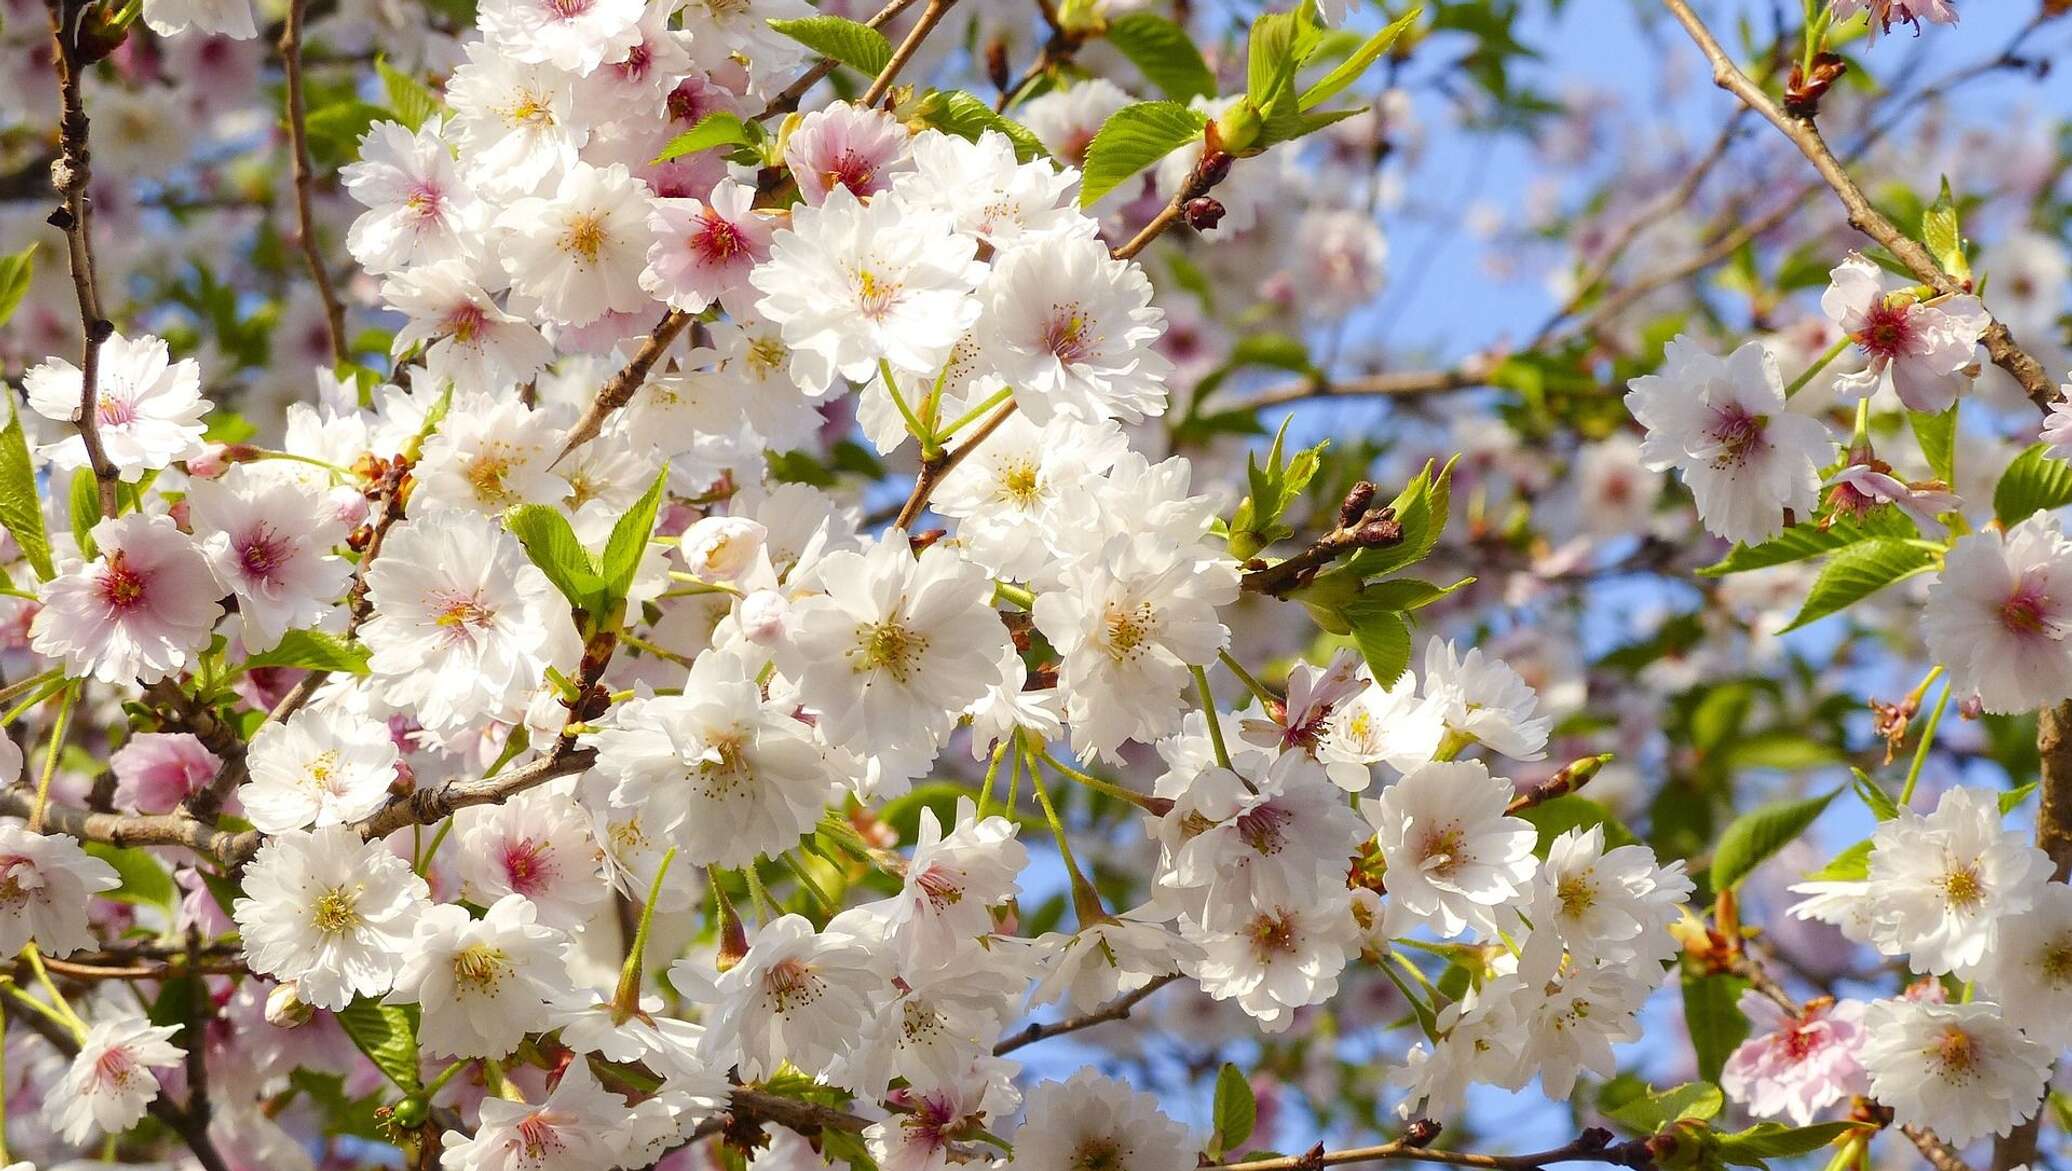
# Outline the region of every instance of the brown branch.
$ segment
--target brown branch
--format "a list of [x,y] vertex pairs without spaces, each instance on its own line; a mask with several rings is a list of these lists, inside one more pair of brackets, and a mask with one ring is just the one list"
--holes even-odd
[[1033,1023],[998,1042],[992,1051],[996,1057],[1046,1039],[1083,1030],[1097,1025],[1127,1018],[1135,1007],[1160,989],[1179,978],[1179,973],[1168,973],[1154,978],[1143,986],[1123,995],[1099,1009],[1057,1021]]
[[[1851,225],[1890,251],[1907,269],[1942,296],[1969,292],[1969,284],[1948,274],[1922,244],[1907,235],[1874,206],[1824,140],[1813,120],[1789,115],[1754,81],[1738,67],[1685,0],[1662,1],[1707,58],[1715,81],[1784,134],[1792,142],[1841,201]],[[2056,396],[2054,386],[2038,361],[2020,348],[2004,324],[1995,319],[1980,338],[1994,362],[2015,379],[2039,409],[2047,411]]]
[[560,777],[578,774],[588,769],[595,761],[595,749],[576,748],[563,753],[553,752],[527,764],[494,776],[465,780],[453,780],[396,798],[355,828],[367,839],[379,838],[412,824],[433,825],[458,809],[487,804],[498,804],[519,793]]
[[601,387],[596,398],[580,419],[565,433],[555,463],[564,458],[574,449],[599,434],[606,419],[630,400],[644,384],[649,374],[666,350],[693,320],[693,315],[673,309],[665,313],[632,359]]
[[1404,1137],[1377,1145],[1326,1152],[1320,1143],[1304,1154],[1207,1165],[1202,1171],[1315,1171],[1324,1167],[1382,1161],[1411,1161],[1503,1171],[1533,1171],[1556,1163],[1590,1162],[1638,1169],[1652,1167],[1651,1139],[1645,1137],[1615,1143],[1611,1131],[1593,1126],[1565,1145],[1530,1154],[1502,1155],[1431,1149],[1428,1145],[1441,1132],[1438,1124],[1425,1118],[1413,1122]]
[[82,79],[81,27],[92,6],[70,0],[46,0],[61,104],[59,157],[50,166],[51,183],[63,201],[48,219],[64,233],[82,331],[80,400],[72,420],[79,432],[90,469],[96,477],[102,516],[116,516],[119,472],[109,460],[98,431],[100,351],[114,329],[102,310],[91,236],[93,209],[87,194],[91,180],[90,125],[83,98]]
[[928,0],[920,17],[866,91],[858,104],[864,107],[873,107],[883,98],[907,63],[954,4],[956,0]]
[[981,422],[964,443],[932,459],[924,459],[910,495],[894,520],[894,527],[910,531],[913,524],[925,508],[935,487],[1016,411],[1016,405],[1011,399]]
[[[759,122],[775,115],[793,111],[808,92],[837,68],[839,64],[835,59],[823,57],[774,97],[756,117]],[[864,22],[869,28],[879,28],[903,13],[919,0],[893,0]]]
[[[142,846],[182,846],[221,862],[246,854],[245,841],[256,849],[257,833],[233,833],[183,813],[151,814],[98,813],[49,801],[45,807],[44,828],[83,840],[100,842],[119,847]],[[27,817],[36,804],[34,794],[19,787],[0,788],[0,815]]]
[[330,346],[335,362],[343,365],[351,359],[345,332],[344,308],[317,245],[311,194],[316,174],[309,147],[302,75],[301,35],[308,0],[290,0],[285,26],[277,44],[283,64],[297,219],[297,242],[322,302]]

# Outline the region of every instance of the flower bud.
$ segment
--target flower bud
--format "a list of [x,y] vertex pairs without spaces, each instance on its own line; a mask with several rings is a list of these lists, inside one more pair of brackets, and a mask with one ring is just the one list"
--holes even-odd
[[767,646],[783,638],[789,607],[789,600],[778,591],[765,589],[750,594],[739,604],[738,620],[743,637],[756,645]]
[[1215,229],[1225,213],[1225,209],[1220,202],[1210,197],[1204,196],[1189,201],[1184,208],[1185,219],[1189,226],[1197,231],[1205,231]]
[[298,985],[293,981],[284,981],[276,986],[268,995],[263,1014],[267,1022],[277,1028],[289,1029],[301,1027],[314,1017],[315,1008],[300,999]]
[[718,582],[736,581],[754,568],[767,538],[767,530],[761,523],[745,517],[729,516],[711,516],[697,521],[682,533],[680,551],[690,572],[701,579]]

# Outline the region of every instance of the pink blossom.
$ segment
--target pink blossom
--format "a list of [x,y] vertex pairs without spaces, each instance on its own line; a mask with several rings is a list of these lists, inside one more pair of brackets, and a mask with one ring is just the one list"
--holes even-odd
[[1976,296],[1952,296],[1936,304],[1914,301],[1909,280],[1883,273],[1873,262],[1854,252],[1831,272],[1831,286],[1822,294],[1822,309],[1864,353],[1868,363],[1863,371],[1839,375],[1835,381],[1841,398],[1850,402],[1888,383],[1908,409],[1934,413],[1950,408],[1969,381],[1963,372],[1972,364],[1978,340],[1991,320]]
[[714,301],[748,288],[748,273],[768,256],[772,228],[751,210],[755,191],[747,186],[726,179],[712,188],[709,199],[656,199],[649,223],[657,238],[648,253],[642,287],[685,312],[699,312]]
[[892,174],[903,167],[910,137],[898,121],[882,111],[838,102],[804,116],[785,142],[784,155],[802,195],[809,204],[820,205],[835,186],[846,187],[860,200],[890,187]]
[[1910,484],[1892,476],[1888,465],[1876,461],[1848,465],[1828,482],[1830,503],[1836,512],[1860,518],[1871,509],[1883,504],[1894,504],[1924,527],[1935,528],[1940,515],[1961,508],[1962,501],[1939,482]]
[[1870,32],[1873,37],[1882,32],[1889,32],[1894,21],[1912,25],[1918,36],[1921,21],[1942,24],[1954,24],[1959,20],[1954,0],[1834,0],[1833,13],[1838,22],[1863,11],[1870,12]]
[[187,733],[138,733],[108,759],[116,778],[115,802],[118,808],[148,814],[168,813],[213,779],[224,763],[195,736]]
[[1865,1038],[1862,1022],[1864,1006],[1861,1002],[1821,1000],[1808,1003],[1797,1016],[1789,1015],[1768,998],[1752,991],[1744,992],[1739,1007],[1760,1033],[1736,1048],[1723,1068],[1720,1084],[1728,1095],[1759,1117],[1789,1116],[1796,1126],[1809,1125],[1821,1109],[1867,1092],[1868,1081],[1857,1057]]

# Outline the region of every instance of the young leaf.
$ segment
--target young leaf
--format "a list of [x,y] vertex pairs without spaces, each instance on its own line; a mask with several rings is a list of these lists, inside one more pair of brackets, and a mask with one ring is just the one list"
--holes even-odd
[[888,39],[876,29],[859,22],[832,15],[818,15],[795,19],[774,19],[767,22],[776,31],[805,45],[818,53],[873,77],[882,72],[891,59],[893,48]]
[[937,91],[920,106],[927,123],[945,132],[975,142],[988,130],[999,132],[1012,141],[1018,161],[1025,162],[1050,157],[1039,139],[1027,127],[996,112],[988,103],[965,91]]
[[12,535],[39,578],[47,580],[54,576],[54,567],[34,472],[17,409],[10,395],[8,424],[0,433],[0,521]]
[[369,652],[365,646],[319,630],[289,630],[274,648],[248,658],[241,666],[247,670],[265,667],[294,667],[356,675],[368,674]]
[[1722,576],[1811,558],[1875,537],[1913,538],[1919,530],[1896,506],[1873,509],[1860,520],[1844,516],[1837,516],[1828,527],[1805,523],[1793,525],[1774,538],[1754,547],[1739,543],[1721,561],[1696,571],[1703,576]]
[[377,57],[375,63],[377,73],[381,79],[390,110],[395,115],[395,120],[414,133],[441,108],[439,100],[427,86],[415,77],[397,70],[382,57]]
[[607,597],[613,601],[623,600],[627,596],[648,544],[666,487],[669,471],[665,463],[646,493],[618,519],[608,539],[602,562],[603,585]]
[[1879,821],[1889,820],[1897,816],[1898,806],[1895,800],[1885,792],[1881,785],[1860,768],[1852,768],[1852,788]]
[[33,275],[34,256],[38,246],[32,243],[18,252],[0,257],[0,325],[4,325],[10,319],[29,289]]
[[1183,103],[1196,96],[1213,96],[1216,91],[1216,79],[1187,32],[1169,20],[1149,11],[1138,11],[1125,14],[1111,21],[1106,30],[1106,38],[1143,73],[1146,78],[1170,99]]
[[1969,266],[1966,258],[1956,209],[1947,176],[1942,178],[1937,200],[1923,212],[1921,222],[1922,239],[1943,269],[1961,281],[1969,276]]
[[1954,405],[1939,413],[1908,411],[1911,428],[1935,478],[1949,484],[1955,484],[1954,464],[1958,406]]
[[1818,818],[1841,791],[1837,789],[1821,797],[1768,804],[1741,816],[1729,825],[1716,848],[1710,870],[1710,880],[1714,891],[1734,888],[1764,861],[1797,838]]
[[1408,625],[1402,613],[1357,597],[1342,608],[1342,614],[1351,627],[1352,637],[1376,682],[1385,688],[1393,685],[1408,667],[1411,649]]
[[1450,508],[1450,481],[1454,460],[1450,460],[1434,474],[1434,465],[1429,462],[1392,502],[1395,519],[1401,527],[1401,539],[1392,545],[1361,549],[1345,562],[1346,571],[1361,577],[1371,577],[1399,570],[1424,559],[1436,545],[1446,525]]
[[1607,1111],[1608,1116],[1635,1133],[1651,1135],[1673,1123],[1687,1119],[1708,1120],[1717,1116],[1725,1105],[1724,1095],[1717,1085],[1703,1081],[1687,1083],[1659,1091],[1651,1090]]
[[98,481],[91,467],[83,466],[76,469],[71,480],[68,502],[70,521],[75,541],[83,555],[89,558],[98,557],[98,549],[91,535],[92,529],[102,518]]
[[1204,115],[1176,102],[1160,101],[1133,104],[1120,109],[1107,119],[1088,146],[1080,194],[1080,206],[1089,208],[1124,181],[1152,165],[1177,148],[1199,137],[1208,121]]
[[1901,539],[1879,538],[1857,543],[1840,551],[1822,568],[1797,616],[1784,630],[1795,630],[1834,613],[1894,583],[1929,569],[1936,558],[1931,550]]
[[1601,826],[1605,848],[1610,849],[1637,843],[1638,839],[1610,810],[1590,798],[1576,794],[1569,794],[1528,807],[1517,815],[1539,831],[1534,853],[1544,858],[1557,838],[1570,830]]
[[103,843],[89,842],[82,847],[87,853],[107,863],[116,870],[121,885],[102,896],[133,904],[158,907],[170,913],[177,898],[174,883],[164,866],[147,850],[140,848],[120,848]]
[[1685,1024],[1692,1043],[1699,1076],[1708,1081],[1717,1081],[1729,1055],[1748,1035],[1751,1026],[1738,1007],[1739,996],[1748,986],[1745,979],[1727,974],[1702,974],[1686,970],[1681,985]]
[[1716,1150],[1721,1161],[1731,1165],[1762,1167],[1767,1158],[1785,1158],[1807,1154],[1827,1146],[1851,1131],[1860,1129],[1863,1124],[1846,1120],[1818,1123],[1803,1127],[1790,1127],[1774,1122],[1761,1123],[1740,1132],[1718,1135]]
[[555,508],[537,503],[514,507],[506,516],[506,527],[519,539],[529,558],[563,594],[575,609],[589,610],[595,607],[604,582],[586,550],[581,545],[565,517]]
[[1414,8],[1372,36],[1336,68],[1301,94],[1298,104],[1301,110],[1307,111],[1335,96],[1353,84],[1418,18],[1423,10]]
[[2036,444],[2023,451],[2003,473],[1994,490],[1994,512],[2003,527],[2011,527],[2037,511],[2055,509],[2072,502],[2072,464],[2050,457],[2046,445]]
[[725,111],[717,111],[706,116],[690,129],[672,139],[652,161],[657,164],[715,147],[750,144],[758,140],[760,130],[736,115]]
[[1248,1080],[1234,1064],[1226,1063],[1221,1067],[1216,1084],[1213,1107],[1214,1134],[1212,1142],[1219,1153],[1237,1150],[1250,1137],[1256,1122],[1256,1101]]
[[1294,88],[1295,76],[1315,53],[1321,37],[1312,0],[1304,0],[1294,11],[1261,13],[1252,23],[1247,50],[1247,103],[1265,116],[1300,112]]
[[416,1007],[387,1005],[367,996],[359,996],[335,1015],[338,1022],[355,1045],[405,1093],[415,1093],[420,1087]]

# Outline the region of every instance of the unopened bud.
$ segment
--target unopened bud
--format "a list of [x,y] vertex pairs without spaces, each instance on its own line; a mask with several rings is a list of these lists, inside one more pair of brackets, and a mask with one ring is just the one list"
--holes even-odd
[[[1419,1118],[1410,1122],[1405,1131],[1403,1139],[1406,1145],[1419,1148],[1426,1147],[1438,1137],[1442,1129],[1441,1124],[1429,1118]],[[1367,485],[1371,493],[1372,485]]]
[[1005,93],[1013,83],[1011,69],[1008,56],[1008,47],[1004,39],[995,37],[986,47],[985,60],[988,77],[995,89]]
[[1215,229],[1225,214],[1225,208],[1220,202],[1210,197],[1204,196],[1188,201],[1184,208],[1184,217],[1189,227],[1197,231],[1206,231]]
[[226,445],[212,444],[202,454],[186,460],[184,466],[190,478],[209,480],[218,478],[228,470],[230,462],[226,457]]
[[1196,166],[1195,173],[1202,190],[1211,189],[1227,179],[1233,164],[1233,157],[1229,152],[1219,149],[1207,149]]
[[737,620],[743,637],[760,646],[769,646],[783,637],[789,608],[789,600],[779,591],[765,589],[749,594],[740,604],[737,611]]
[[767,528],[751,518],[735,516],[710,516],[695,522],[682,533],[680,552],[689,571],[704,581],[729,582],[737,580],[755,568],[767,538]]
[[1350,489],[1341,504],[1338,515],[1339,527],[1351,527],[1366,513],[1377,493],[1377,487],[1372,481],[1361,480]]
[[284,981],[276,986],[268,995],[263,1014],[267,1022],[277,1028],[292,1029],[306,1024],[313,1018],[315,1009],[300,998],[297,984],[293,981]]
[[1707,1123],[1700,1119],[1689,1118],[1680,1120],[1647,1140],[1646,1146],[1654,1166],[1664,1171],[1706,1171],[1720,1166],[1717,1137]]

